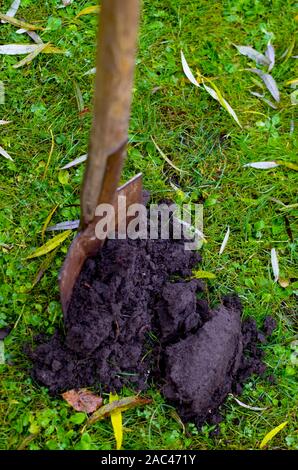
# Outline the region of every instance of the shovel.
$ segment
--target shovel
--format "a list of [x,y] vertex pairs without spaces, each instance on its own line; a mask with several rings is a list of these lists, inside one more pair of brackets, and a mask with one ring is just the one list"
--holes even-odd
[[[99,219],[95,215],[96,207],[101,204],[112,204],[115,210],[116,220],[122,224],[127,222],[125,213],[118,213],[117,200],[119,195],[126,197],[126,206],[142,202],[142,182],[140,173],[120,188],[118,186],[126,150],[132,91],[140,7],[139,0],[102,0],[101,5],[100,24],[98,36],[98,47],[96,63],[96,73],[94,115],[91,131],[87,164],[84,176],[81,194],[81,219],[79,232],[70,246],[59,276],[60,296],[65,319],[76,281],[87,258],[94,255],[102,248],[105,241],[96,237],[95,228]],[[108,236],[109,228],[105,231]]]

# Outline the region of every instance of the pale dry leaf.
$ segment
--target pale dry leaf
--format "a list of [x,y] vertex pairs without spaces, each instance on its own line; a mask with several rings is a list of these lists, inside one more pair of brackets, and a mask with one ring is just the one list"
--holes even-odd
[[274,247],[271,251],[271,261],[272,269],[274,277],[274,282],[277,282],[279,278],[279,265],[277,253],[275,248]]
[[185,58],[183,51],[181,49],[181,60],[184,73],[188,79],[191,83],[198,87],[200,87],[200,85],[195,78]]
[[180,169],[172,163],[172,162],[164,153],[160,148],[155,141],[151,135],[151,138],[156,148],[165,161],[169,164],[172,168],[181,173],[184,171]]
[[232,394],[230,394],[237,403],[238,405],[247,409],[249,409],[255,411],[263,411],[267,409],[267,407],[257,407],[249,405],[246,404],[241,401]]
[[94,394],[90,391],[86,389],[81,389],[77,390],[70,390],[62,394],[62,396],[76,411],[81,412],[92,413],[102,406],[103,401],[102,397],[98,396]]
[[274,109],[278,109],[278,107],[273,103],[271,101],[264,97],[264,95],[257,92],[250,91],[250,95],[251,94],[254,96],[259,98],[260,99],[269,106]]
[[269,58],[264,55],[253,48],[249,46],[241,46],[235,45],[239,53],[253,60],[259,65],[265,65],[269,66],[270,64]]
[[96,74],[96,67],[94,67],[92,68],[86,72],[85,71],[84,76]]
[[264,97],[265,98],[261,98],[263,102],[267,104],[267,105],[273,109],[275,109],[275,110],[279,108],[273,103],[271,101]]
[[64,170],[70,168],[86,161],[88,157],[88,154],[85,154],[75,159],[61,168],[61,170]]
[[265,52],[265,54],[268,59],[270,63],[268,68],[268,72],[270,72],[273,68],[275,64],[275,50],[273,45],[269,43],[268,42],[267,48]]
[[73,230],[78,228],[80,224],[80,220],[76,220],[72,221],[67,221],[59,223],[56,224],[47,228],[46,231],[56,231],[69,230]]
[[249,167],[257,169],[270,169],[275,168],[279,166],[279,164],[274,161],[268,161],[266,162],[255,162],[244,164],[243,167]]
[[228,227],[227,231],[224,238],[219,251],[219,255],[221,255],[224,251],[228,242],[230,234],[230,228]]
[[32,31],[21,28],[15,32],[18,34],[26,34],[37,44],[42,44],[43,42],[39,35],[34,31]]
[[5,55],[20,55],[29,54],[35,51],[38,46],[35,44],[8,44],[6,45],[0,45],[0,54]]
[[[9,9],[6,14],[6,16],[13,17],[15,16],[17,12],[20,5],[21,0],[14,0],[11,5]],[[3,20],[0,22],[5,23],[7,22]]]
[[37,44],[35,50],[28,55],[26,57],[16,64],[12,65],[14,66],[12,67],[16,69],[29,64],[46,48],[49,44],[45,43],[41,43],[43,44]]
[[6,125],[11,123],[13,121],[0,120],[0,125]]
[[256,74],[261,78],[265,85],[268,90],[275,100],[275,101],[279,102],[280,100],[280,96],[278,88],[276,82],[273,77],[269,74],[265,73],[258,69],[246,69]]
[[1,155],[5,158],[11,161],[13,161],[12,157],[0,146],[0,155]]

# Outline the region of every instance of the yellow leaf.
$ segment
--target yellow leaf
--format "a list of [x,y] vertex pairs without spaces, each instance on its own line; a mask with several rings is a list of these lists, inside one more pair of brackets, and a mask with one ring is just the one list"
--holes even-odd
[[36,49],[25,57],[25,58],[18,62],[17,64],[13,65],[13,68],[17,69],[32,62],[33,59],[49,45],[47,44],[42,44],[44,43],[37,45]]
[[205,77],[205,78],[210,84],[212,88],[208,87],[203,83],[203,85],[206,90],[210,95],[220,103],[222,107],[226,110],[239,126],[241,128],[243,127],[239,121],[238,117],[233,109],[230,105],[225,99],[222,95],[220,91],[213,81]]
[[68,230],[54,237],[46,243],[41,247],[37,249],[34,253],[26,258],[24,259],[30,259],[42,256],[50,252],[63,243],[69,236],[72,232],[71,230]]
[[97,5],[95,6],[91,6],[87,7],[82,10],[77,14],[76,18],[78,18],[85,15],[90,14],[95,14],[99,13],[100,9],[101,8]]
[[288,85],[297,85],[298,83],[298,78],[296,78],[291,80],[290,80],[285,83]]
[[197,279],[212,279],[216,278],[216,275],[212,273],[207,271],[198,270],[193,272],[193,277]]
[[47,44],[47,45],[43,51],[43,53],[52,54],[64,54],[65,52],[65,51],[57,47],[50,45],[52,44]]
[[47,217],[43,225],[41,233],[42,239],[43,242],[44,238],[45,232],[48,226],[50,221],[51,221],[53,215],[57,209],[58,207],[58,205],[56,205],[51,211]]
[[[123,436],[122,415],[121,410],[117,409],[113,411],[112,411],[110,417],[111,415],[111,420],[113,428],[116,441],[116,446],[117,450],[120,450],[122,446]],[[114,394],[110,393],[109,399],[109,403],[111,403],[118,400],[119,398],[117,394]]]
[[276,427],[266,434],[262,441],[260,445],[260,449],[264,448],[270,440],[286,426],[288,422],[287,421],[280,424],[280,425]]
[[28,30],[44,30],[44,28],[39,26],[33,25],[29,23],[18,20],[16,18],[8,16],[4,14],[0,13],[0,19],[17,27],[20,28]]
[[276,164],[277,163],[280,165],[293,170],[298,171],[298,165],[291,162],[284,161],[280,160],[276,160]]

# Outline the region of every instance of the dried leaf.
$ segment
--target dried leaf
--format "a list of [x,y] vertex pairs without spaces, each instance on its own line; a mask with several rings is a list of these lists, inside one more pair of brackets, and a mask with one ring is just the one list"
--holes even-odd
[[[223,106],[224,109],[230,114],[240,127],[242,127],[237,116],[235,112],[229,104],[223,97],[220,91],[213,82],[209,79],[205,78],[202,75],[201,79],[202,79],[203,86],[208,93]],[[195,78],[189,67],[184,55],[181,50],[181,58],[183,70],[186,76],[192,84],[198,87],[201,87],[197,80]],[[211,88],[204,84],[204,79],[207,80],[211,84],[212,88]]]
[[1,13],[0,14],[0,19],[15,26],[19,28],[22,28],[28,30],[44,30],[44,28],[39,26],[33,25],[29,23],[18,20],[13,17],[5,15]]
[[271,263],[274,276],[274,282],[277,282],[279,278],[279,265],[278,260],[277,253],[274,247],[271,251]]
[[84,76],[96,74],[96,67],[95,67],[93,68],[92,68],[86,72],[85,71]]
[[276,163],[278,163],[280,165],[293,170],[298,171],[298,165],[294,163],[281,160],[277,160]]
[[[117,409],[110,413],[111,419],[112,424],[116,442],[116,449],[119,450],[121,449],[123,440],[123,429],[122,418],[122,414],[121,410]],[[110,404],[114,402],[119,400],[118,394],[114,394],[110,393],[109,398],[109,402]]]
[[48,227],[47,230],[48,231],[70,230],[73,230],[78,228],[80,224],[80,220],[76,220],[72,221],[67,221],[59,223],[53,226]]
[[5,350],[4,341],[0,340],[0,365],[6,364],[5,363]]
[[10,160],[11,161],[13,161],[12,157],[0,146],[0,155],[1,155],[6,158]]
[[296,90],[292,92],[290,96],[291,104],[293,105],[297,105],[298,103],[298,90]]
[[267,407],[257,407],[248,405],[244,403],[237,398],[232,394],[230,394],[237,403],[239,405],[242,407],[255,411],[263,411],[267,409]]
[[250,93],[254,96],[258,97],[259,98],[269,106],[274,109],[278,109],[278,107],[273,103],[269,100],[264,97],[265,96],[257,92],[250,91]]
[[275,50],[272,44],[268,43],[267,48],[265,52],[265,54],[268,59],[270,64],[269,65],[268,72],[270,72],[273,68],[275,64]]
[[254,162],[243,165],[243,167],[251,167],[257,169],[270,169],[275,168],[279,166],[279,163],[278,163],[274,161],[270,161],[266,162]]
[[58,248],[56,248],[56,249],[49,253],[48,255],[43,261],[40,265],[37,273],[32,283],[32,285],[30,289],[31,290],[39,283],[46,271],[52,263],[53,259],[54,259],[56,254],[58,250]]
[[151,137],[151,138],[156,148],[164,160],[173,168],[177,171],[181,173],[184,171],[180,169],[173,164],[171,160],[167,157],[154,140],[152,136]]
[[85,107],[83,98],[82,93],[78,84],[75,80],[74,82],[74,88],[76,100],[77,101],[78,111],[81,112],[83,111]]
[[263,81],[266,87],[275,100],[278,102],[280,101],[280,97],[278,88],[276,83],[273,77],[269,74],[265,73],[258,69],[246,69],[258,75]]
[[264,55],[253,48],[249,46],[241,46],[235,45],[239,53],[243,55],[248,57],[253,60],[258,64],[261,65],[265,65],[269,66],[270,65],[270,61],[268,57],[264,56]]
[[292,79],[286,82],[287,85],[298,85],[298,78],[294,78],[296,79]]
[[34,52],[37,47],[37,45],[33,44],[8,44],[6,45],[0,45],[0,54],[7,55],[18,55],[29,54],[33,52]]
[[73,0],[62,0],[63,6],[66,7],[70,5],[71,5],[72,1]]
[[279,285],[284,288],[287,288],[290,284],[290,280],[281,278],[279,278],[278,281]]
[[85,8],[79,12],[76,16],[76,18],[78,18],[85,15],[92,14],[98,14],[100,10],[100,7],[97,5],[93,6],[90,6]]
[[88,155],[86,154],[75,159],[61,168],[61,170],[63,170],[68,169],[81,163],[86,161],[88,157]]
[[17,34],[22,34],[26,33],[36,44],[42,44],[43,42],[39,35],[34,31],[30,31],[22,28],[16,31]]
[[30,64],[34,58],[48,46],[48,44],[41,43],[43,44],[38,44],[33,52],[32,52],[19,62],[18,63],[13,65],[13,68],[17,69],[18,68],[22,67],[22,66]]
[[92,413],[102,406],[103,400],[101,397],[94,394],[90,391],[86,389],[82,389],[78,390],[71,390],[66,392],[61,395],[76,411],[88,413]]
[[72,233],[71,230],[67,230],[69,231],[63,232],[54,237],[42,246],[36,250],[33,254],[25,258],[26,259],[31,259],[42,256],[52,251],[57,247],[61,245],[70,235]]
[[[11,5],[11,6],[7,12],[6,15],[10,17],[14,17],[16,14],[20,5],[21,0],[14,0]],[[5,22],[3,21],[2,21],[3,23]]]
[[103,406],[90,417],[87,424],[93,424],[98,421],[103,419],[110,415],[111,412],[118,410],[122,412],[134,407],[143,406],[151,403],[153,401],[150,399],[144,399],[138,396],[132,396],[130,397],[126,397]]
[[65,54],[65,50],[63,50],[57,47],[53,46],[50,44],[48,44],[46,48],[42,51],[45,53],[50,54]]
[[203,83],[203,85],[205,89],[214,99],[218,101],[227,112],[231,115],[238,125],[242,128],[242,127],[236,114],[232,107],[229,104],[223,97],[220,91],[216,85],[209,79],[208,80],[208,81],[212,87],[213,88],[211,88],[207,86]]
[[228,242],[230,234],[230,228],[228,227],[227,231],[224,238],[221,246],[219,251],[219,255],[221,255],[225,249],[226,246]]
[[41,232],[41,236],[43,242],[44,240],[45,233],[46,231],[48,226],[50,221],[51,221],[53,215],[57,209],[59,205],[55,205],[57,206],[54,206],[52,210],[51,210],[44,223]]
[[13,121],[0,120],[0,125],[6,125],[11,123]]
[[186,76],[190,82],[196,86],[200,87],[200,84],[198,83],[190,69],[188,64],[185,58],[184,54],[181,49],[181,58],[183,70]]
[[286,421],[276,427],[266,434],[262,441],[260,445],[260,449],[261,449],[265,447],[269,441],[271,441],[273,437],[277,434],[286,426],[288,422]]
[[215,279],[216,277],[216,275],[211,272],[199,270],[195,270],[194,272],[193,270],[192,277],[193,277],[197,279]]

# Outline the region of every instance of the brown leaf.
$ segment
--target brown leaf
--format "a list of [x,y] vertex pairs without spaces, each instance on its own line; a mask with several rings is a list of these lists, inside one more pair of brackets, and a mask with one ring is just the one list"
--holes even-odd
[[103,399],[96,395],[86,389],[82,389],[78,390],[71,390],[66,392],[62,394],[62,397],[77,411],[81,412],[92,413],[102,406]]
[[92,424],[109,416],[111,412],[115,411],[115,410],[123,412],[131,408],[139,406],[143,406],[151,403],[153,401],[150,399],[145,399],[138,396],[132,396],[130,397],[126,397],[103,406],[90,417],[86,425]]

